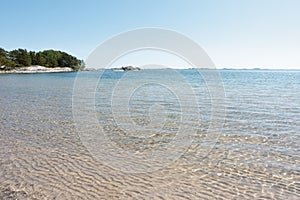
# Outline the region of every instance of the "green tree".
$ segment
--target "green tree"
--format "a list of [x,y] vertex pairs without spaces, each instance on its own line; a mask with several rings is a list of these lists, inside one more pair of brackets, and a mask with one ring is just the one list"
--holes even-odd
[[59,56],[60,58],[60,53],[57,52],[59,51],[49,50],[44,50],[46,51],[42,51],[41,53],[46,60],[45,66],[48,67],[56,67],[60,66],[58,64]]
[[14,61],[18,67],[30,66],[31,64],[31,59],[30,55],[27,51],[26,49],[17,49],[19,50],[14,50],[9,52],[9,56],[10,60]]
[[7,52],[2,48],[0,48],[0,70],[10,70],[15,68],[15,63],[13,61],[9,60],[7,56]]
[[44,55],[40,52],[38,52],[35,57],[36,61],[36,65],[38,65],[45,66],[47,62],[47,60]]
[[5,57],[6,59],[7,55],[7,52],[4,50],[6,49],[0,48],[0,57]]
[[31,64],[33,65],[37,65],[38,64],[36,56],[36,53],[34,51],[30,51],[29,53],[31,60]]
[[11,70],[15,68],[16,67],[16,63],[12,61],[5,57],[1,56],[0,57],[0,70]]
[[37,53],[33,51],[28,52],[26,49],[21,49],[13,50],[9,52],[6,51],[2,48],[0,48],[0,65],[1,69],[12,69],[16,67],[24,67],[32,65],[39,65],[47,67],[69,67],[75,70],[78,70],[83,68],[84,66],[84,62],[71,55],[61,51],[50,50],[46,50],[38,52]]

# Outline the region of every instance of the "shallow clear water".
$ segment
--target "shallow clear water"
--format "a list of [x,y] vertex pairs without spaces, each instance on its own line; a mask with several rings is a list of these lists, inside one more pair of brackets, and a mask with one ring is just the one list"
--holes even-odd
[[[54,74],[22,74],[0,75],[0,199],[68,199],[72,198],[99,199],[216,199],[300,199],[300,71],[246,70],[220,70],[223,88],[218,87],[211,81],[212,87],[208,89],[203,75],[195,70],[151,70],[133,71],[126,73],[109,71],[103,72],[60,73]],[[215,129],[210,130],[210,123],[214,120],[223,124],[222,131]],[[223,104],[226,110],[223,114]]]

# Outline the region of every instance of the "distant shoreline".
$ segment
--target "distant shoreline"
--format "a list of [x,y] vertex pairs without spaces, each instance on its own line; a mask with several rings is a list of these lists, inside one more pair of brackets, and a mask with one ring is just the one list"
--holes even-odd
[[[31,74],[52,73],[66,73],[70,72],[87,71],[93,71],[106,70],[104,69],[111,70],[118,72],[115,70],[120,68],[97,68],[99,69],[91,68],[87,68],[79,70],[75,70],[71,68],[67,67],[56,67],[52,68],[43,66],[28,66],[30,67],[25,67],[17,69],[11,70],[0,70],[0,74]],[[166,69],[175,70],[219,70],[223,71],[230,70],[236,71],[234,70],[257,71],[300,71],[300,69],[269,69],[259,68],[247,69],[223,68],[219,69],[199,68],[164,68],[156,69],[147,68],[141,70],[162,70]],[[127,71],[128,70],[124,70],[120,70],[123,72]],[[135,70],[131,70],[133,71],[137,71]]]

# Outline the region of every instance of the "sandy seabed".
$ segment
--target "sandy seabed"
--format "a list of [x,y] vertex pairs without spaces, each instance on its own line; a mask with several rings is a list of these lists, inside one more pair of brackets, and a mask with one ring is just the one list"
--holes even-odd
[[[155,171],[142,173],[127,173],[120,170],[103,158],[99,161],[89,153],[78,135],[72,113],[72,103],[73,73],[64,73],[53,75],[0,76],[0,199],[138,199],[293,199],[300,199],[299,138],[299,88],[297,84],[290,84],[291,80],[299,81],[297,73],[260,72],[254,76],[254,83],[260,83],[269,76],[269,80],[256,87],[248,83],[240,84],[241,80],[235,81],[236,72],[230,72],[226,71],[224,77],[228,76],[226,88],[228,101],[226,116],[222,132],[217,134],[216,144],[212,148],[206,145],[207,136],[205,132],[208,123],[203,123],[189,148],[177,159],[165,166]],[[145,140],[138,140],[125,134],[114,124],[109,114],[110,103],[100,99],[106,96],[105,90],[101,90],[96,97],[99,101],[98,120],[102,122],[107,135],[111,137],[111,142],[127,150],[131,149],[133,153],[148,151],[173,139],[172,131],[147,136]],[[143,111],[147,104],[136,97],[138,101],[131,101],[137,111]],[[166,129],[172,130],[176,123],[176,112],[170,112],[172,116],[166,125]],[[287,81],[285,85],[267,85],[276,83],[282,75],[282,82]],[[145,118],[133,114],[137,121],[142,123]],[[107,90],[108,97],[111,92],[110,87],[104,86]],[[251,72],[245,72],[245,77],[251,77]],[[137,160],[136,163],[143,163],[143,160]],[[170,103],[170,110],[175,107]],[[94,76],[91,71],[89,79]],[[290,101],[284,100],[286,96]],[[291,79],[293,74],[296,79]],[[123,164],[121,159],[118,164]]]

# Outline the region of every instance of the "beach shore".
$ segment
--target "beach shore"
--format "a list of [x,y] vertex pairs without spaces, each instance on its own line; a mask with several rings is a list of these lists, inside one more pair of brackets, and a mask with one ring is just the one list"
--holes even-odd
[[20,74],[37,73],[49,73],[66,72],[71,72],[75,71],[71,68],[67,67],[60,67],[50,68],[42,66],[29,66],[31,67],[26,67],[18,69],[10,70],[5,70],[1,71],[0,69],[0,74]]

